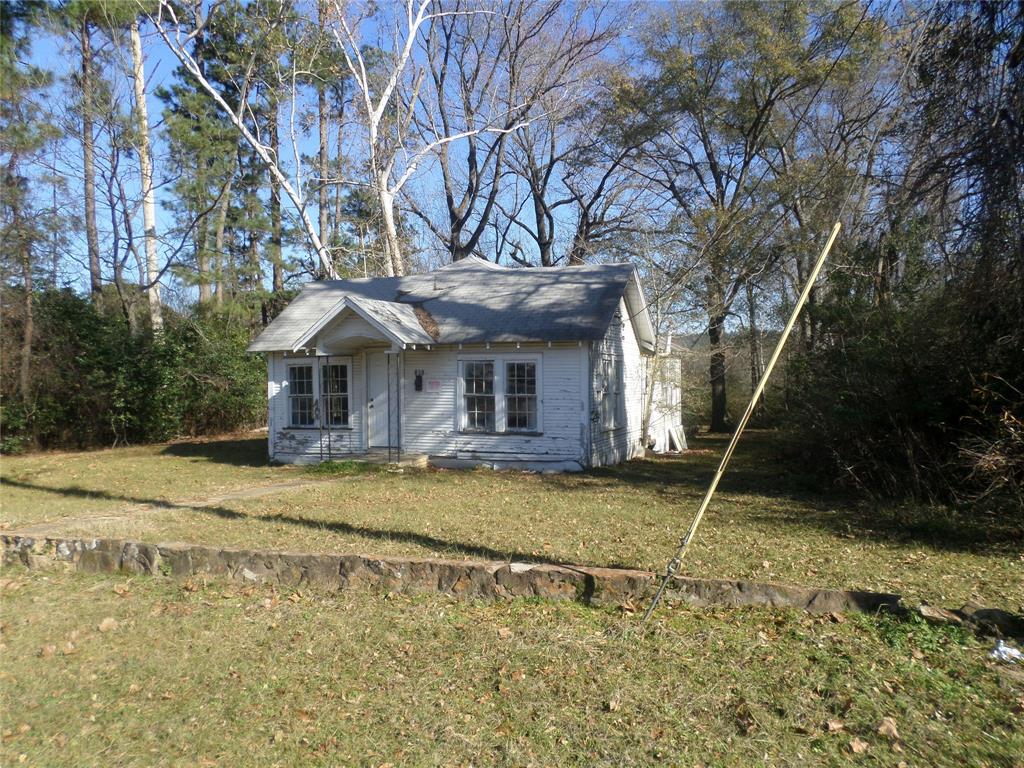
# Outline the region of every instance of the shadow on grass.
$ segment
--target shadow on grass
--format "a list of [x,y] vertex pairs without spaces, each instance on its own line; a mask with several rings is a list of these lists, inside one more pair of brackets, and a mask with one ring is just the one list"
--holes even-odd
[[161,454],[244,467],[269,467],[266,438],[199,441],[186,441],[169,444],[162,450]]
[[[1024,550],[1024,521],[1019,514],[987,512],[976,508],[959,509],[913,502],[868,503],[846,491],[824,486],[820,477],[795,464],[779,447],[779,438],[775,434],[755,431],[743,438],[719,486],[718,496],[749,496],[730,504],[729,517],[769,525],[821,530],[846,538],[926,547],[939,551],[1016,555]],[[687,523],[712,478],[729,438],[717,436],[693,438],[689,453],[636,459],[616,466],[593,469],[574,476],[546,476],[544,480],[551,488],[582,491],[598,487],[631,486],[672,499],[680,508]]]
[[[197,512],[229,520],[244,521],[275,522],[346,535],[353,535],[372,540],[394,541],[419,545],[427,549],[452,556],[459,555],[464,557],[498,561],[542,563],[552,563],[560,565],[585,565],[554,560],[512,550],[497,549],[482,545],[476,545],[446,540],[413,531],[367,527],[339,521],[320,521],[297,516],[281,514],[262,516],[251,515],[222,506],[182,504],[160,499],[148,499],[100,491],[94,491],[74,486],[59,488],[47,487],[19,480],[4,480],[3,484],[29,490],[76,498],[117,501],[172,511]],[[614,563],[594,566],[616,568],[637,568],[635,566]]]

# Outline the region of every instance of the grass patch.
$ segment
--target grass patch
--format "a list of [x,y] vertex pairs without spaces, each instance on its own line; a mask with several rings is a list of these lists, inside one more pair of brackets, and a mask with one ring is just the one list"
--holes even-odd
[[341,461],[326,461],[315,464],[305,465],[304,470],[306,474],[316,477],[330,477],[372,474],[378,474],[389,470],[386,465],[373,464],[368,462],[353,460],[343,460]]
[[[1024,752],[1020,723],[1021,677],[1009,677],[986,658],[988,647],[964,632],[859,615],[840,622],[786,611],[667,609],[657,615],[649,633],[637,633],[637,617],[570,604],[455,602],[438,597],[411,598],[360,592],[300,596],[227,583],[77,574],[43,574],[11,568],[2,573],[4,613],[0,705],[4,715],[0,763],[7,765],[186,765],[659,765],[848,764],[854,739],[865,743],[860,761],[876,765],[1013,766]],[[878,725],[892,717],[899,738],[879,735]]]
[[[725,441],[718,437],[692,440],[693,450],[680,456],[652,458],[579,474],[547,475],[517,472],[417,470],[390,471],[379,466],[340,461],[324,467],[270,467],[260,464],[264,441],[215,441],[114,451],[5,459],[2,515],[9,530],[36,519],[69,518],[53,529],[63,533],[297,551],[552,561],[661,570],[693,513],[716,466]],[[902,505],[880,507],[857,502],[780,463],[774,435],[755,432],[745,436],[683,567],[688,574],[705,577],[743,578],[835,587],[892,591],[953,607],[968,600],[1016,611],[1024,610],[1024,540],[1019,521]],[[201,506],[189,501],[230,489],[306,478],[310,484],[259,498],[239,498]],[[121,510],[122,517],[99,519]]]

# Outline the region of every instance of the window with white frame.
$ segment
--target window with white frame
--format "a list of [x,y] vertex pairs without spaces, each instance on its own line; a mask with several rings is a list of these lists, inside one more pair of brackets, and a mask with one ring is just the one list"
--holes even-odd
[[502,433],[536,433],[541,431],[540,409],[539,360],[497,356],[493,359],[460,359],[460,403],[458,419],[460,430],[467,432]]
[[349,423],[349,368],[347,364],[332,364],[321,365],[321,391],[323,407],[322,412],[324,426],[331,427],[347,427]]
[[290,419],[289,424],[293,427],[309,427],[314,425],[315,421],[313,371],[313,366],[308,364],[301,365],[289,365],[288,370],[288,387]]
[[508,361],[505,366],[505,418],[507,431],[537,431],[537,367],[535,362],[523,361]]
[[600,418],[602,428],[606,430],[614,429],[622,425],[624,418],[624,369],[622,359],[618,357],[605,356],[601,358],[600,366]]
[[464,414],[463,429],[469,431],[496,432],[495,361],[479,361],[467,361],[463,363]]

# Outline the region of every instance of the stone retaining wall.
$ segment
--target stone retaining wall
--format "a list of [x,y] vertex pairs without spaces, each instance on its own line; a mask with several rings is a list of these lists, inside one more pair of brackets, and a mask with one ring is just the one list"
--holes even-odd
[[[652,595],[659,577],[653,572],[565,565],[479,561],[458,561],[425,558],[271,552],[181,544],[150,544],[116,539],[43,537],[11,533],[0,534],[3,565],[22,564],[30,568],[66,568],[95,572],[121,572],[182,577],[209,574],[251,583],[271,583],[285,587],[326,589],[369,588],[406,593],[438,593],[467,598],[502,599],[525,597],[578,601],[598,605],[638,605]],[[667,593],[667,598],[696,605],[748,606],[753,605],[794,608],[812,612],[874,611],[897,608],[900,596],[882,593],[808,588],[767,583],[676,577]]]

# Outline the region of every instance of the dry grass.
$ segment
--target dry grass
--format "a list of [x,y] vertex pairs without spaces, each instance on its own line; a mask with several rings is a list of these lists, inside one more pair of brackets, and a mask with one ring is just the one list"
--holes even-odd
[[[1015,766],[1024,750],[1020,721],[1024,698],[1021,677],[987,660],[987,646],[960,630],[856,615],[840,622],[790,612],[668,609],[659,614],[649,635],[635,632],[636,618],[570,604],[453,602],[438,598],[407,598],[355,592],[336,595],[292,595],[224,583],[28,572],[17,568],[2,573],[1,764],[46,766],[525,765],[846,765]],[[884,718],[890,718],[897,732],[879,733]]]
[[[53,530],[159,541],[185,541],[254,548],[504,559],[536,559],[660,569],[701,496],[723,446],[720,438],[694,440],[694,450],[680,457],[651,459],[578,475],[544,475],[482,471],[406,470],[400,473],[348,465],[309,470],[262,465],[263,441],[216,441],[93,453],[5,459],[2,516],[8,529],[45,519],[69,518]],[[949,606],[969,599],[1015,611],[1024,606],[1024,557],[1020,529],[1003,520],[973,521],[948,510],[914,507],[870,508],[816,485],[777,460],[773,435],[755,433],[745,438],[684,567],[699,576],[749,578],[816,585],[890,590]],[[303,476],[330,481],[257,499],[238,499],[199,508],[184,501],[251,484],[264,484]],[[120,510],[130,510],[118,519],[91,519]]]

